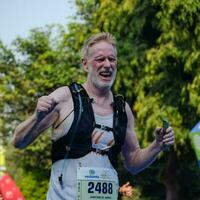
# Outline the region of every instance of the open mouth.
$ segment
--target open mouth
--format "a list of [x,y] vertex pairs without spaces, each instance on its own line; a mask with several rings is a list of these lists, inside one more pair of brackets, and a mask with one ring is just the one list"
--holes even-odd
[[112,72],[108,71],[103,71],[98,74],[104,78],[111,78],[112,76]]

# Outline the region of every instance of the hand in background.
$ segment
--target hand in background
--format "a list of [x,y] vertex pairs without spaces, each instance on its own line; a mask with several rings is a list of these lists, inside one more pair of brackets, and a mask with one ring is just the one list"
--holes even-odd
[[128,182],[126,183],[119,188],[119,190],[120,194],[121,194],[125,197],[132,197],[133,193],[133,189],[131,185],[130,186],[130,182]]

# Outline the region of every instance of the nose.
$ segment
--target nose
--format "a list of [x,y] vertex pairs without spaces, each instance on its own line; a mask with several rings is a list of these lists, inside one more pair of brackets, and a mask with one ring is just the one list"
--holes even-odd
[[110,58],[106,58],[104,62],[105,67],[111,67],[111,63],[109,59]]

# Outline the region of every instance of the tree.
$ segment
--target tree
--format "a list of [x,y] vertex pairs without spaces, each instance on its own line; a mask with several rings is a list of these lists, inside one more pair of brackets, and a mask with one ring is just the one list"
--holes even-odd
[[[37,96],[48,93],[61,85],[65,85],[75,80],[85,80],[80,67],[80,58],[78,53],[84,41],[89,35],[102,31],[108,31],[114,34],[118,43],[118,77],[113,88],[114,92],[124,94],[132,107],[135,116],[136,130],[142,146],[146,146],[153,138],[154,127],[163,125],[160,117],[168,118],[176,133],[176,144],[174,148],[162,154],[157,162],[148,169],[131,179],[134,184],[140,188],[141,199],[167,199],[195,199],[200,190],[199,184],[200,176],[188,136],[188,132],[198,120],[198,116],[200,112],[199,69],[200,21],[199,17],[200,4],[198,0],[189,1],[185,0],[151,0],[147,1],[137,0],[76,0],[78,20],[68,24],[68,31],[58,28],[58,36],[52,40],[53,26],[45,29],[36,29],[32,31],[27,39],[18,38],[15,42],[16,52],[11,51],[1,44],[0,49],[1,71],[0,75],[1,87],[1,99],[0,108],[2,112],[2,117],[0,123],[0,133],[7,136],[12,132],[15,125],[33,112]],[[43,145],[49,131],[25,151],[19,154],[23,161],[24,165],[18,164],[26,170],[32,169],[39,164],[35,161],[38,155],[43,163],[48,163],[46,168],[41,165],[39,169],[43,172],[39,179],[45,180],[50,162],[48,153],[42,157],[41,152],[49,150],[50,144]],[[119,165],[119,173],[122,179],[131,178],[130,174],[124,174],[123,167]],[[188,177],[195,177],[188,185]],[[38,177],[36,171],[33,177]]]

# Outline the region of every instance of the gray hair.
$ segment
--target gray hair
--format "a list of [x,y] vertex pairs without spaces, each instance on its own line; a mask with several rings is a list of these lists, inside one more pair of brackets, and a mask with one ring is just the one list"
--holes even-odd
[[115,48],[116,52],[117,55],[116,43],[116,40],[114,36],[111,34],[107,32],[102,32],[91,36],[84,44],[81,51],[81,58],[85,59],[88,55],[90,47],[91,47],[95,44],[101,41],[105,41],[112,45]]

